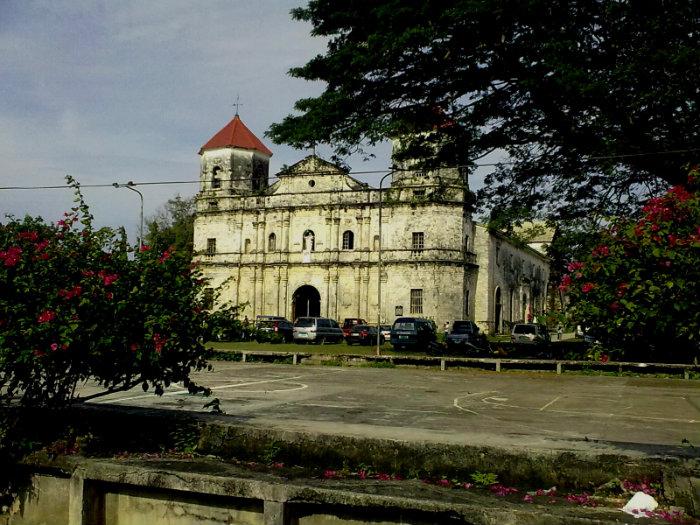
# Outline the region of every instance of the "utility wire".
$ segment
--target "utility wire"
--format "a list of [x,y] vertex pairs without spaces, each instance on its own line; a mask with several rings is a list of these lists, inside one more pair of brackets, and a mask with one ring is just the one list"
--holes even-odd
[[[502,161],[493,163],[466,164],[449,166],[436,166],[423,169],[406,169],[398,168],[379,170],[357,171],[334,171],[294,172],[293,175],[326,175],[331,174],[358,175],[383,174],[393,171],[398,173],[431,171],[441,169],[454,169],[488,167],[494,167],[519,164],[515,161]],[[700,148],[692,148],[654,152],[607,155],[586,157],[591,160],[608,160],[622,158],[639,157],[661,155],[700,152]],[[0,187],[0,191],[5,190],[32,190],[55,189],[72,189],[70,185],[46,185],[44,186],[6,186]],[[171,181],[129,182],[128,186],[168,185],[187,184],[198,184],[203,181],[199,180]],[[80,184],[79,188],[99,188],[114,187],[114,183],[104,184]],[[220,182],[249,181],[250,177],[219,179]],[[280,177],[272,176],[268,180],[280,180]],[[472,176],[478,175],[472,172],[465,175]]]

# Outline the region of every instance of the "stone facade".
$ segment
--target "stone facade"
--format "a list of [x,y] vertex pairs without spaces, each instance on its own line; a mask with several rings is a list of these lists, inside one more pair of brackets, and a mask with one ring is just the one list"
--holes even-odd
[[[194,246],[204,273],[214,287],[221,287],[220,301],[246,304],[243,314],[250,318],[260,314],[284,316],[292,320],[301,315],[322,315],[342,321],[346,317],[360,317],[372,322],[391,323],[397,315],[413,315],[432,318],[438,325],[458,319],[472,319],[490,331],[505,329],[507,322],[522,319],[543,309],[549,270],[546,258],[532,249],[520,247],[472,222],[469,204],[470,192],[459,171],[453,169],[430,172],[397,171],[388,177],[380,198],[380,191],[351,177],[345,170],[312,155],[278,174],[277,182],[267,187],[267,153],[233,146],[202,151]],[[378,284],[380,247],[380,212],[382,281]],[[381,290],[381,310],[378,314],[379,286]]]

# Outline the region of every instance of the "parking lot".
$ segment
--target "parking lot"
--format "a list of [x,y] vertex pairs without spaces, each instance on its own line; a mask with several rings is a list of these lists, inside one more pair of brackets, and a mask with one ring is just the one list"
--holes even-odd
[[[258,427],[400,440],[558,450],[574,450],[633,454],[658,453],[697,455],[700,448],[700,382],[670,379],[576,376],[530,373],[499,374],[466,370],[440,371],[405,368],[387,369],[352,367],[303,366],[216,362],[214,371],[194,374],[197,383],[212,389],[212,397],[190,396],[181,386],[172,385],[161,398],[140,389],[99,398],[92,402],[203,412],[208,401],[216,397],[226,417],[241,424]],[[86,395],[96,390],[87,385],[83,391]]]

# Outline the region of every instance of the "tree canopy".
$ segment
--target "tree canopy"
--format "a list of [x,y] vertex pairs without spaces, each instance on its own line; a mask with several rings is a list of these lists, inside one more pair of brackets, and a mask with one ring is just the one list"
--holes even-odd
[[171,248],[191,259],[193,251],[193,239],[195,208],[195,197],[183,198],[178,194],[175,198],[169,199],[165,205],[157,211],[155,215],[147,220],[146,225],[147,230],[146,243],[157,251],[162,251]]
[[700,8],[697,1],[590,0],[582,3],[545,0],[442,0],[438,1],[396,0],[311,0],[307,6],[292,11],[293,18],[313,24],[312,35],[328,38],[327,51],[289,72],[293,77],[326,83],[321,95],[296,101],[296,113],[271,126],[268,135],[276,142],[303,148],[316,143],[329,143],[341,157],[388,138],[414,137],[404,154],[442,164],[472,166],[491,151],[503,151],[509,158],[488,177],[482,194],[497,209],[569,219],[622,213],[664,188],[685,182],[688,164],[696,161],[700,152],[699,120]]

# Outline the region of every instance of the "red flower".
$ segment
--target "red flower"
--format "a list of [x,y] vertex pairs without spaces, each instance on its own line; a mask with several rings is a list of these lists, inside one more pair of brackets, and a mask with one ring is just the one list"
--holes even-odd
[[617,292],[617,296],[620,297],[624,296],[626,292],[629,285],[628,284],[623,282],[618,285]]
[[569,272],[574,272],[583,268],[584,266],[583,262],[573,261],[568,264],[567,268]]
[[601,354],[599,360],[603,363],[607,363],[609,360],[609,356],[606,354]]
[[37,322],[41,324],[50,322],[51,321],[56,318],[56,314],[54,311],[50,310],[43,310],[37,319]]
[[332,479],[336,477],[337,476],[337,472],[333,470],[329,469],[326,469],[323,474],[323,477],[326,479]]
[[596,286],[592,283],[588,282],[584,284],[583,284],[581,288],[581,290],[583,293],[587,293],[594,289],[595,287]]
[[59,346],[58,345],[57,343],[52,343],[50,346],[51,351],[57,351]]
[[570,286],[572,281],[571,277],[569,274],[565,274],[562,278],[561,282],[559,286],[559,290],[563,292],[566,292]]
[[13,246],[6,251],[0,251],[0,259],[4,259],[4,265],[7,267],[14,267],[20,260],[22,252],[22,248]]
[[106,272],[100,272],[100,276],[102,277],[104,285],[109,286],[113,283],[118,280],[119,276],[116,274],[106,274]]
[[46,355],[45,352],[44,352],[40,350],[36,349],[34,350],[33,351],[33,355],[36,357],[42,357]]
[[154,343],[155,351],[160,354],[165,345],[167,341],[167,338],[158,333],[154,333],[152,338]]
[[143,252],[149,251],[151,248],[150,246],[142,244],[140,247],[140,251]]
[[605,245],[598,245],[592,252],[593,257],[598,256],[602,256],[600,257],[608,256],[610,253],[609,247]]
[[138,343],[131,343],[130,345],[130,349],[132,352],[136,352],[140,347]]
[[360,469],[357,474],[358,474],[359,479],[361,479],[363,480],[367,478],[367,471],[363,469]]
[[378,480],[385,481],[391,480],[391,475],[381,472],[383,473],[378,473],[376,477]]
[[35,244],[35,250],[39,252],[39,251],[43,251],[49,244],[49,240],[45,240],[47,239],[40,241]]
[[158,262],[162,264],[164,262],[171,257],[171,252],[167,250],[158,258]]
[[32,241],[32,242],[37,240],[38,239],[38,235],[36,231],[28,231],[26,232],[20,232],[18,236],[20,238],[19,239]]
[[610,311],[614,313],[618,311],[620,307],[620,303],[616,301],[610,303],[609,307]]

